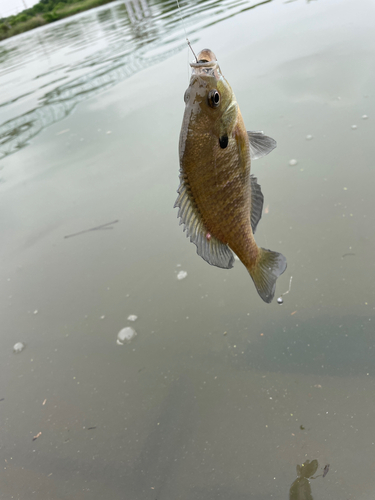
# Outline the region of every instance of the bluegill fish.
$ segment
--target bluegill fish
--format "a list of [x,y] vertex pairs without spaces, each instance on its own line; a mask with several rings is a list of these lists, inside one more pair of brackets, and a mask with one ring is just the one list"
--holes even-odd
[[175,207],[179,207],[178,217],[191,241],[197,246],[197,253],[210,264],[227,269],[233,267],[234,259],[233,252],[237,255],[250,274],[261,298],[268,303],[272,301],[275,292],[276,280],[286,269],[286,259],[282,254],[258,247],[254,238],[254,233],[262,214],[263,196],[256,178],[250,175],[251,160],[259,158],[267,154],[276,147],[276,142],[261,132],[247,132],[234,93],[222,74],[215,55],[209,49],[205,49],[198,54],[196,63],[191,63],[192,74],[189,86],[184,97],[186,106],[179,140],[180,174],[180,183]]

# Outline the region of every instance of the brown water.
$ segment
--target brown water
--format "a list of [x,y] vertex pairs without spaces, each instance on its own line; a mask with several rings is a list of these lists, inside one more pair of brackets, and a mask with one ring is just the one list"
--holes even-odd
[[[257,244],[282,252],[288,258],[288,268],[277,284],[276,297],[292,286],[282,305],[262,303],[245,269],[238,261],[231,272],[211,267],[196,255],[195,247],[185,238],[173,207],[178,185],[178,141],[189,71],[185,37],[174,2],[115,3],[0,43],[0,339],[0,499],[203,499],[346,499],[369,500],[375,496],[375,397],[374,176],[373,145],[375,106],[375,9],[373,1],[326,0],[285,2],[272,0],[260,3],[219,1],[181,3],[188,35],[196,51],[208,46],[216,53],[223,73],[232,86],[249,130],[263,130],[278,141],[278,149],[251,167],[262,187],[266,210],[257,229]],[[138,333],[130,343],[116,344],[118,331],[130,325]],[[297,472],[296,465],[317,460],[316,480]],[[12,347],[19,341],[26,345],[17,355]],[[184,279],[176,279],[180,270],[188,273]],[[329,462],[329,474],[318,477]]]

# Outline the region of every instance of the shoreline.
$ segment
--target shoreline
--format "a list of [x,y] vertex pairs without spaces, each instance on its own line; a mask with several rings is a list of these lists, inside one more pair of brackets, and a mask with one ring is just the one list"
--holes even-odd
[[56,8],[62,5],[61,1],[51,10],[47,12],[41,12],[35,13],[40,3],[29,9],[27,9],[14,16],[10,16],[6,18],[0,19],[0,42],[7,39],[37,28],[74,15],[106,4],[116,0],[79,0],[73,3],[66,3],[64,7]]

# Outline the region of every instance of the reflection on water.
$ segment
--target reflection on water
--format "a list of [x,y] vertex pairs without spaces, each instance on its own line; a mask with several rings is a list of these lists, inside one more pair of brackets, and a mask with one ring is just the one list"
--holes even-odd
[[301,465],[296,466],[297,475],[296,479],[291,486],[289,494],[289,500],[314,500],[311,492],[311,485],[309,479],[314,479],[312,476],[315,474],[318,468],[318,460],[307,460]]
[[[1,116],[11,115],[9,119],[0,122],[0,159],[21,149],[42,130],[67,116],[77,104],[102,92],[135,73],[167,58],[186,47],[180,19],[176,12],[176,0],[164,2],[141,0],[127,0],[99,9],[89,11],[79,16],[22,35],[23,44],[19,44],[20,37],[9,39],[0,46],[0,75],[4,81],[2,94],[9,98],[0,104]],[[192,42],[194,33],[198,30],[249,9],[268,3],[272,0],[255,3],[250,0],[231,1],[227,0],[217,1],[208,0],[201,2],[190,2],[181,8]],[[10,83],[19,77],[19,71],[24,75],[36,73],[32,81],[27,80],[21,85],[34,90],[19,95],[20,88]],[[20,101],[29,108],[32,103],[37,105],[18,115]],[[50,67],[53,53],[53,62],[58,58],[63,63]],[[39,92],[46,87],[51,88],[46,92]],[[55,82],[65,82],[55,87]],[[49,81],[44,83],[45,76]]]

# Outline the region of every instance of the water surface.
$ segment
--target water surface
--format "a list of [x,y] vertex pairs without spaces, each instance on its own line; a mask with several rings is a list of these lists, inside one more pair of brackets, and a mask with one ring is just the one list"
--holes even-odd
[[[374,497],[375,436],[373,426],[375,407],[374,323],[375,291],[373,276],[374,221],[373,198],[374,41],[374,6],[372,1],[326,0],[285,2],[272,0],[261,2],[214,1],[181,3],[187,32],[196,51],[208,46],[217,54],[222,70],[234,90],[248,130],[263,130],[278,141],[278,149],[252,165],[265,197],[265,210],[257,231],[257,244],[282,252],[289,259],[286,273],[278,280],[276,296],[286,291],[292,275],[292,287],[283,304],[263,304],[241,262],[228,272],[210,266],[196,255],[195,247],[185,238],[173,207],[178,185],[178,141],[189,71],[185,35],[174,2],[118,2],[24,34],[0,43],[0,304],[1,320],[0,379],[1,443],[0,498],[99,499],[289,499],[299,487],[303,498],[368,500]],[[318,460],[317,477],[329,462],[329,474],[312,479],[295,470],[308,460]],[[118,333],[129,326],[138,333],[130,342],[116,343]],[[26,346],[16,355],[12,347],[20,341]]]

